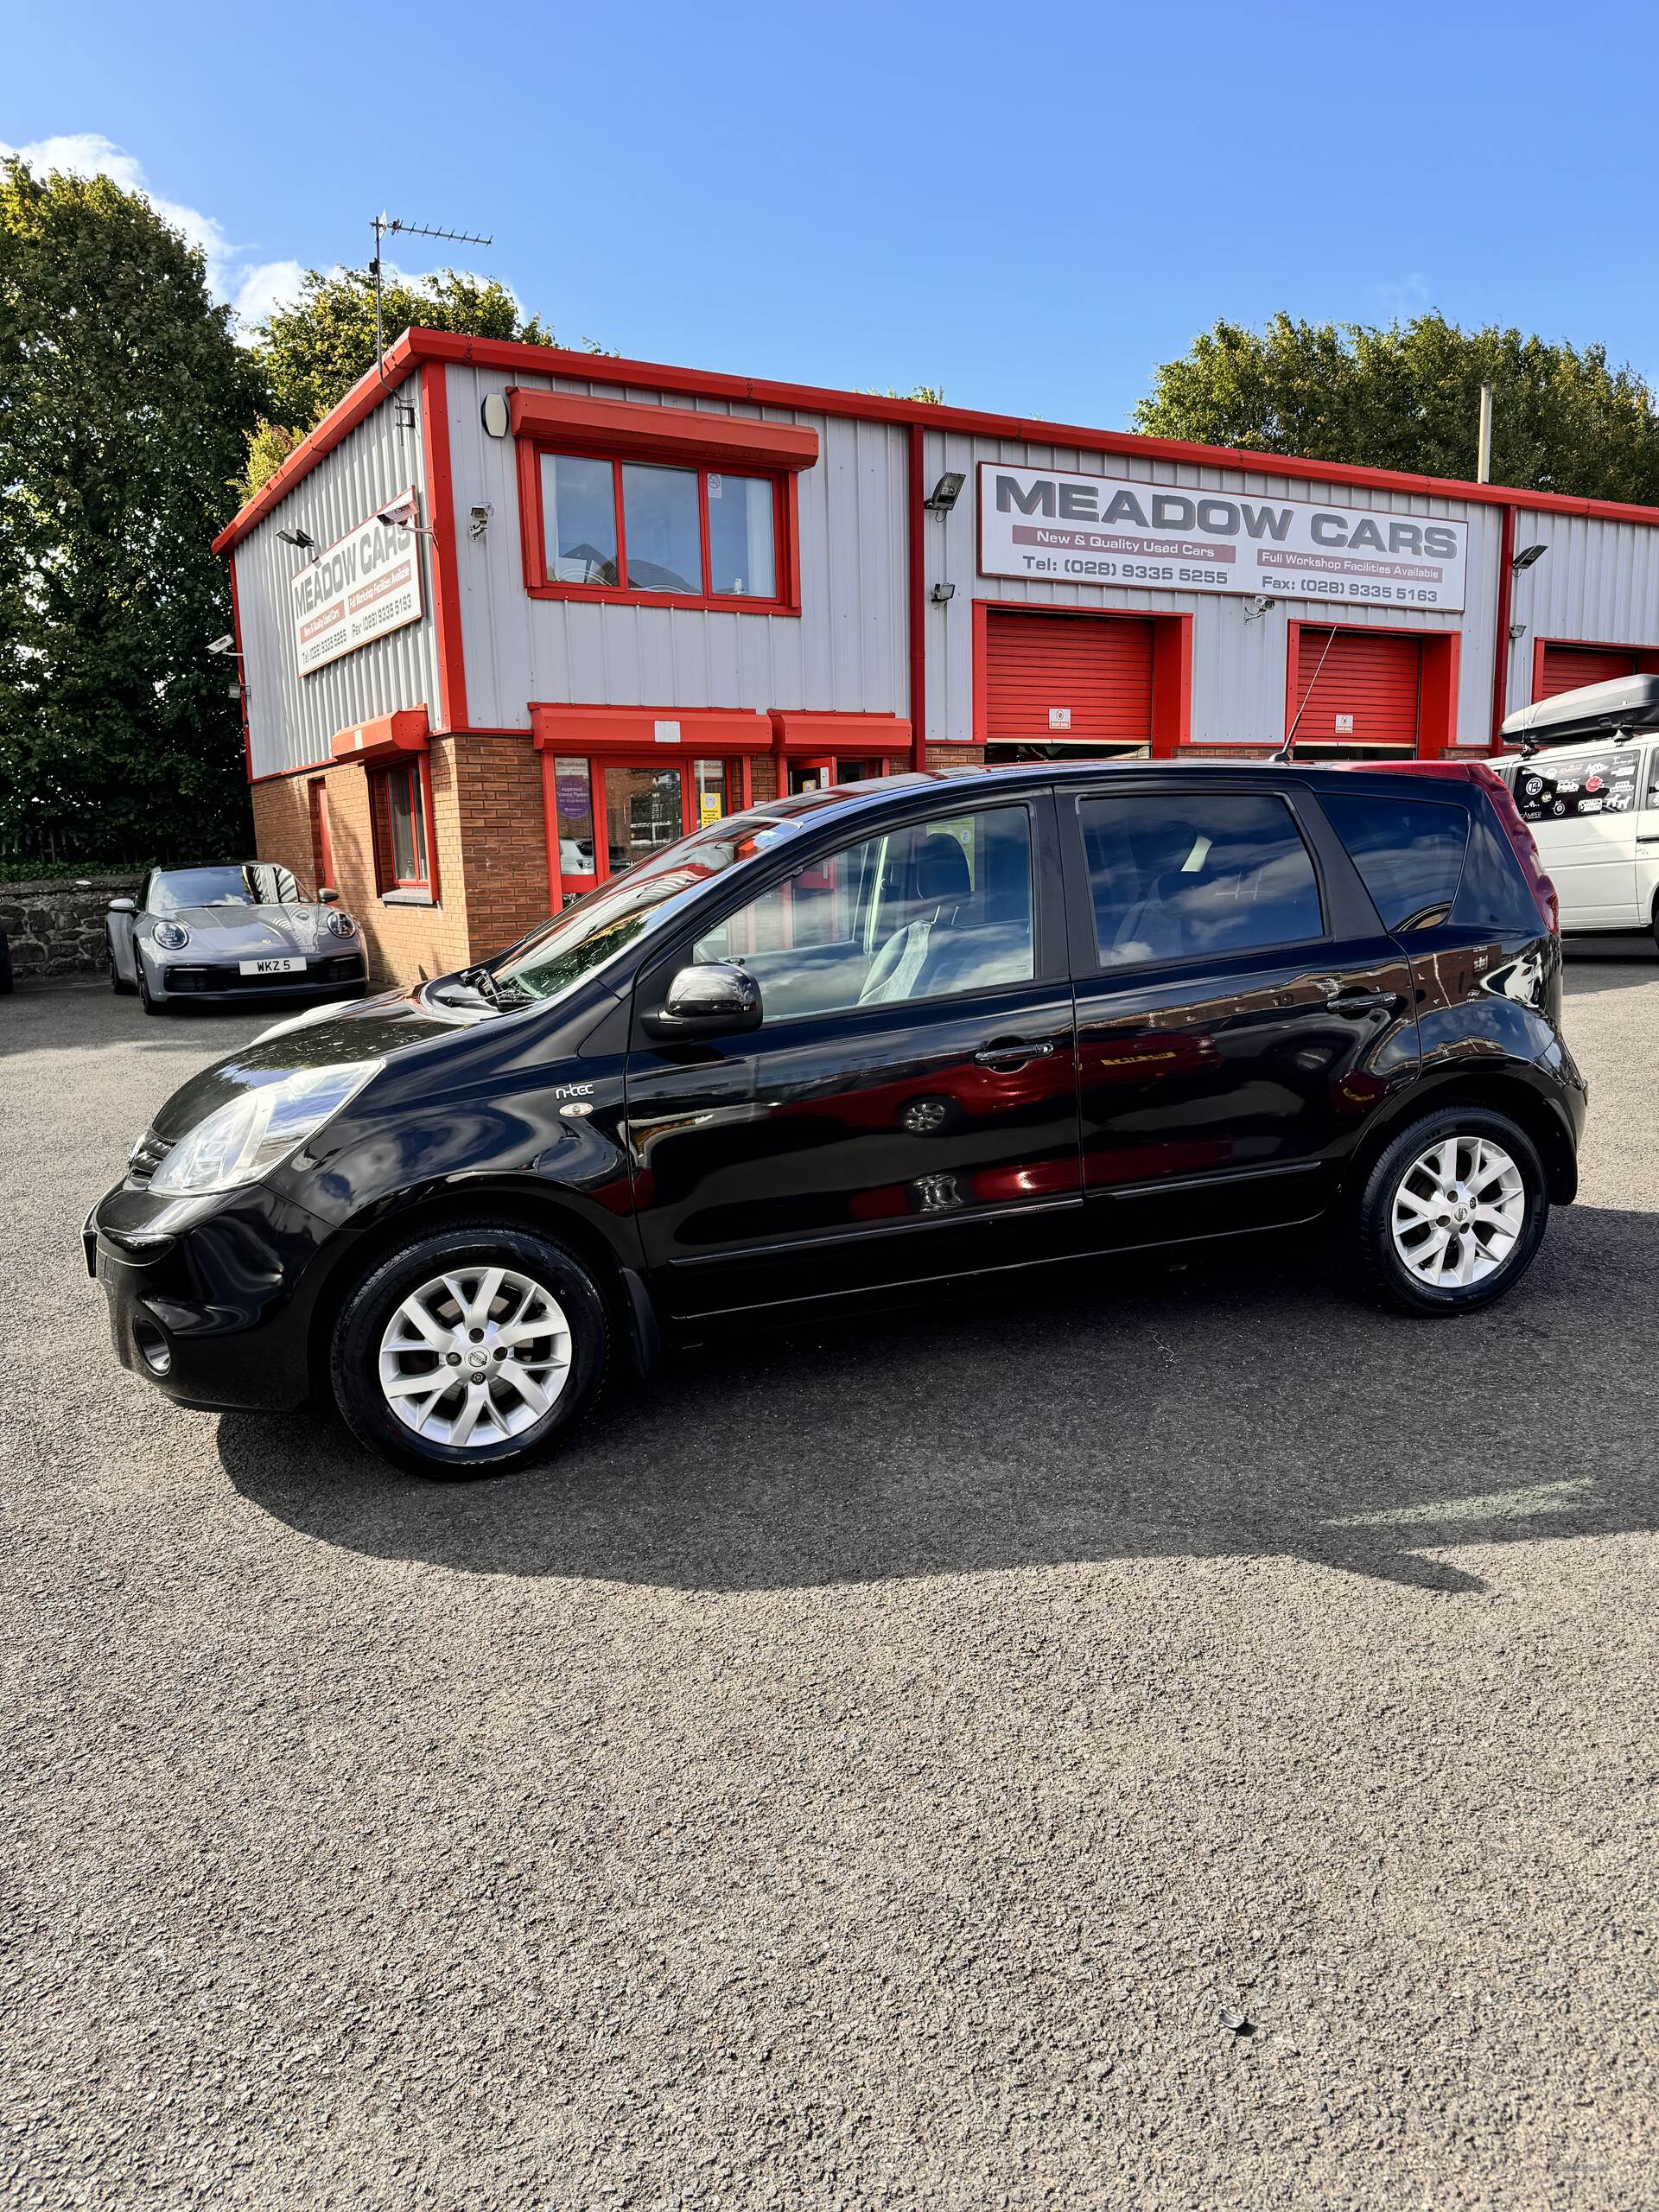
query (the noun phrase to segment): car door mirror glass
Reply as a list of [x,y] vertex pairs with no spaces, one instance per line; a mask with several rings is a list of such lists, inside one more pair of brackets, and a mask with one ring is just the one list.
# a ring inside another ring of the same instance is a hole
[[741,967],[731,963],[709,963],[681,968],[671,980],[662,1009],[645,1019],[647,1033],[663,1039],[713,1037],[759,1028],[764,1014],[760,983]]
[[319,887],[317,896],[317,903],[326,906],[334,906],[339,903],[340,894],[337,888],[327,886]]

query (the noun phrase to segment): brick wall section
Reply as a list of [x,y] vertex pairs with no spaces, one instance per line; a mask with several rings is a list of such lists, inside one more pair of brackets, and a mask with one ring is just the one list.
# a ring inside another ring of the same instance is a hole
[[454,741],[457,791],[456,804],[471,957],[479,959],[499,950],[546,918],[549,910],[548,861],[540,756],[524,738],[471,737]]
[[925,749],[925,765],[930,769],[949,770],[970,766],[983,765],[986,752],[982,745],[953,744],[931,744]]

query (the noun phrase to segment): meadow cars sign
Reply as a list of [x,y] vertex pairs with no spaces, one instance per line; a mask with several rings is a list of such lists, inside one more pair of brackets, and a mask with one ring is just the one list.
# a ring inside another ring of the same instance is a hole
[[383,512],[409,518],[409,527],[384,524],[372,518],[322,551],[289,579],[290,599],[299,672],[302,677],[377,638],[421,619],[423,612],[417,535],[418,498],[413,487],[388,504]]
[[1233,593],[1452,612],[1464,609],[1468,525],[1460,521],[1131,480],[985,463],[979,467],[980,569],[982,575],[1190,592]]

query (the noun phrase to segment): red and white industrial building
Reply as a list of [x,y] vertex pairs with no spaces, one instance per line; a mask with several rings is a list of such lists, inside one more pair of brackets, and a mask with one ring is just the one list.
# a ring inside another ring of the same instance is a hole
[[404,980],[486,954],[645,850],[753,797],[914,766],[1091,753],[1201,756],[1270,750],[1294,722],[1298,750],[1313,757],[1477,757],[1496,747],[1503,715],[1541,695],[1659,666],[1659,510],[1233,451],[912,402],[414,330],[323,421],[217,541],[230,557],[258,853],[337,888],[362,919],[380,973]]

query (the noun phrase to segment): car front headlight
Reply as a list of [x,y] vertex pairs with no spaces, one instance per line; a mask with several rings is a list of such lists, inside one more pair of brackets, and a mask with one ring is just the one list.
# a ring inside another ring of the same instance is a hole
[[296,1071],[245,1094],[214,1110],[175,1143],[151,1179],[150,1191],[174,1197],[204,1195],[254,1182],[283,1160],[351,1100],[384,1065],[372,1060]]
[[358,925],[352,915],[337,908],[331,907],[326,912],[325,925],[328,931],[341,939],[354,938],[358,933]]
[[164,950],[177,950],[185,948],[189,942],[189,932],[184,925],[172,921],[162,921],[156,925],[152,933],[155,943]]

